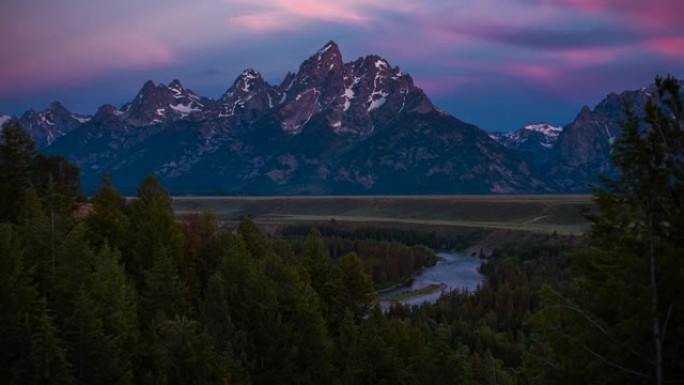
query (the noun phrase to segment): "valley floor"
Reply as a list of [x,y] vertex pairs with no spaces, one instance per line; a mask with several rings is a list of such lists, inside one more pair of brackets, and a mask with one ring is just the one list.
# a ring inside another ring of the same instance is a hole
[[535,232],[539,233],[582,234],[589,224],[581,214],[581,208],[591,208],[591,195],[464,195],[460,196],[289,196],[241,197],[177,196],[173,198],[176,214],[181,216],[190,212],[210,208],[216,211],[220,220],[226,222],[237,221],[241,218],[248,217],[263,225],[277,225],[303,223],[342,222],[350,225],[371,223],[375,225],[391,224],[395,226],[430,228],[448,228],[454,231],[477,228]]

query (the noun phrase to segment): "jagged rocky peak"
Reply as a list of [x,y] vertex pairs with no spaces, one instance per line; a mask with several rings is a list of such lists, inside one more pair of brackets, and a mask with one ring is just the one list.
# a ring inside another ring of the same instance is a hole
[[353,92],[363,97],[359,100],[361,107],[365,107],[368,112],[378,109],[386,103],[389,97],[404,100],[405,96],[415,88],[411,78],[401,71],[398,67],[394,68],[390,65],[388,61],[376,55],[371,55],[348,64],[344,79],[345,89],[345,95]]
[[293,85],[296,78],[296,74],[292,72],[288,72],[280,84],[278,88],[282,91],[287,91],[291,89]]
[[180,94],[189,93],[178,79],[174,79],[169,83],[167,87],[173,92],[177,94]]
[[265,112],[278,105],[283,101],[281,93],[277,88],[273,87],[262,78],[261,74],[253,69],[249,68],[244,70],[236,79],[233,84],[224,94],[219,100],[218,115],[219,118],[228,118],[239,119],[247,121],[252,121],[262,116]]
[[264,80],[259,72],[249,68],[243,71],[235,80],[233,84],[224,94],[219,100],[220,103],[229,103],[241,98],[247,97],[263,91],[271,87]]
[[[123,111],[110,104],[104,104],[99,107],[94,115],[91,120],[94,122],[100,122],[106,120],[110,120],[114,118],[120,121],[120,117],[125,113]],[[124,109],[128,108],[130,105],[129,103],[122,108]]]
[[175,120],[184,118],[190,115],[195,115],[202,112],[205,105],[209,100],[199,96],[190,90],[185,88],[179,80],[175,79],[167,85],[162,84],[156,85],[153,81],[149,80],[146,82],[131,103],[127,104],[123,109],[124,113],[123,119],[127,122],[135,126],[143,126],[160,124],[170,120]]
[[[166,88],[172,92],[174,98],[178,100],[179,99],[188,99],[198,101],[202,98],[190,90],[185,88],[182,84],[178,79],[174,79],[174,80],[170,82]],[[158,86],[163,88],[163,85]]]
[[[414,86],[412,78],[398,67],[394,67],[385,59],[376,55],[370,55],[348,64],[344,79],[345,110],[356,111],[364,111],[372,115],[375,125],[381,125],[393,119],[401,112],[414,112],[423,113],[437,111],[422,90]],[[348,95],[354,95],[353,100]]]
[[278,112],[282,130],[294,134],[299,133],[302,129],[314,116],[322,111],[324,107],[334,105],[343,93],[343,75],[344,66],[339,48],[336,43],[330,41],[301,64],[295,76],[288,74],[281,84],[282,100],[282,106]]
[[171,91],[175,100],[168,105],[171,111],[167,111],[169,116],[173,119],[182,119],[189,115],[193,117],[199,117],[206,106],[213,102],[207,98],[203,97],[184,87],[179,80],[175,79],[166,86],[166,88]]
[[296,80],[295,84],[298,90],[303,90],[307,88],[319,86],[327,80],[337,75],[342,71],[344,66],[341,53],[338,46],[334,41],[331,41],[302,63],[296,76]]
[[398,67],[394,67],[385,59],[376,55],[370,55],[342,65],[342,59],[338,46],[331,41],[303,62],[297,74],[287,76],[282,83],[280,88],[285,94],[285,102],[279,114],[283,130],[295,134],[299,133],[306,124],[319,113],[323,114],[328,125],[337,133],[366,134],[384,126],[396,118],[401,112],[413,112],[424,113],[437,111],[421,90],[414,86],[412,78]]
[[157,124],[163,122],[166,115],[168,104],[174,100],[173,92],[167,87],[162,84],[158,86],[151,80],[147,80],[132,102],[124,107],[124,119],[128,122],[136,126],[143,126]]
[[578,116],[587,115],[592,113],[591,108],[587,105],[583,105],[583,106],[578,114]]
[[113,115],[117,116],[122,114],[123,112],[121,110],[110,104],[106,104],[99,106],[93,118],[94,119],[104,116],[109,115]]
[[308,62],[312,64],[315,63],[316,67],[325,70],[330,71],[336,69],[341,69],[343,64],[341,52],[338,45],[332,40],[327,43],[312,56],[309,58]]
[[38,146],[39,147],[46,147],[53,143],[56,139],[70,132],[87,119],[78,115],[73,114],[60,103],[54,100],[46,109],[39,112],[32,110],[27,111],[20,119],[21,124],[25,127]]
[[241,89],[244,92],[258,92],[262,90],[266,87],[266,83],[263,79],[260,73],[250,68],[243,71],[236,81],[233,87]]

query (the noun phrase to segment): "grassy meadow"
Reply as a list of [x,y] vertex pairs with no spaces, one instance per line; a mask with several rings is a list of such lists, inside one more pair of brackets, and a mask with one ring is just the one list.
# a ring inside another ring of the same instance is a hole
[[232,222],[248,216],[261,225],[277,225],[303,223],[337,222],[351,224],[374,224],[418,228],[477,228],[565,234],[581,234],[587,227],[587,222],[580,213],[580,207],[591,207],[591,195],[472,195],[468,196],[322,196],[260,197],[174,197],[174,207],[178,216],[207,207],[216,211],[221,221]]

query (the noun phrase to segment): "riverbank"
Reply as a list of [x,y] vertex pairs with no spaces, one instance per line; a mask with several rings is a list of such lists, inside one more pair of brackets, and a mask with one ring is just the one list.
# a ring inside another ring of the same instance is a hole
[[402,292],[395,294],[385,298],[386,301],[393,302],[398,302],[404,300],[410,299],[414,297],[428,294],[432,294],[438,291],[442,292],[446,288],[446,284],[431,284],[431,285],[424,287],[420,289]]
[[395,289],[379,292],[380,303],[387,308],[390,304],[397,303],[416,305],[425,302],[435,302],[444,291],[461,290],[475,291],[484,279],[479,272],[480,259],[459,253],[447,252],[437,252],[438,261],[434,266],[425,268],[411,278],[410,283]]

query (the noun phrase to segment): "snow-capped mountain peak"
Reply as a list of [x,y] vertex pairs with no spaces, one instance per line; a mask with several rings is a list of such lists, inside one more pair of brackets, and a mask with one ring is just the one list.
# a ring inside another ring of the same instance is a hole
[[0,126],[1,128],[4,124],[12,119],[12,117],[7,115],[0,114]]
[[39,147],[43,147],[48,146],[58,138],[68,133],[81,124],[81,119],[87,119],[88,117],[83,115],[73,114],[60,103],[55,101],[42,111],[28,110],[20,119],[20,123],[29,133]]
[[562,127],[553,126],[547,123],[543,122],[544,123],[528,124],[523,127],[524,130],[539,132],[549,137],[555,137],[559,136],[563,129]]
[[[490,137],[507,147],[516,150],[525,149],[529,151],[540,151],[550,150],[558,140],[563,128],[555,126],[545,122],[539,123],[530,123],[514,131],[502,133],[490,133]],[[533,150],[537,148],[540,150]]]
[[147,126],[161,124],[169,120],[183,119],[191,114],[202,112],[206,104],[211,102],[209,99],[199,96],[190,90],[184,87],[179,80],[173,80],[167,85],[162,84],[156,85],[153,81],[148,80],[133,100],[121,109],[124,113],[122,117],[125,122],[134,126]]
[[314,56],[319,60],[321,60],[328,51],[332,49],[335,52],[339,52],[339,48],[335,42],[331,40],[325,46],[318,50]]

